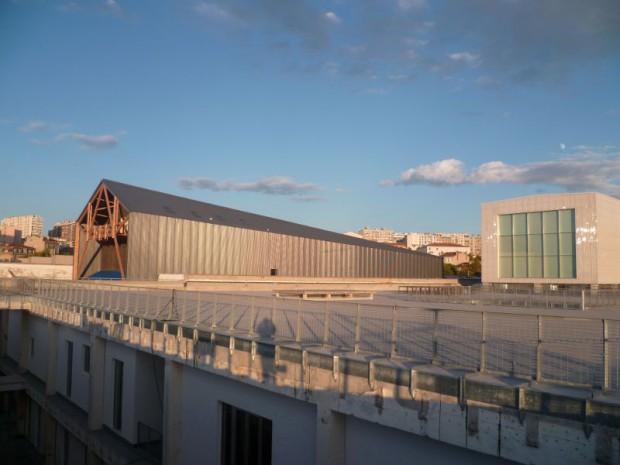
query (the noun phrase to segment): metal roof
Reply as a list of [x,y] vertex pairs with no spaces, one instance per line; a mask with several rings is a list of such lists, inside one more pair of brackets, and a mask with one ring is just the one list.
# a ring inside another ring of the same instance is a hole
[[106,179],[103,179],[100,184],[104,184],[108,189],[130,213],[133,212],[208,223],[225,226],[255,230],[325,241],[334,242],[390,251],[398,251],[402,253],[421,254],[417,252],[317,228],[225,207],[151,190]]

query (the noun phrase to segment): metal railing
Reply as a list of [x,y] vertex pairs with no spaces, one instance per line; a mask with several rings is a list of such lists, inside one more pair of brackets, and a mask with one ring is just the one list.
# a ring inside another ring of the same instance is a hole
[[263,296],[162,289],[61,281],[31,280],[0,280],[0,294],[13,298],[34,297],[35,305],[47,305],[71,311],[96,310],[151,320],[171,321],[180,326],[295,342],[311,343],[337,348],[344,351],[366,352],[391,357],[405,357],[421,364],[431,364],[501,374],[535,380],[558,382],[610,390],[620,390],[620,318],[592,318],[585,311],[566,317],[499,311],[487,308],[457,310],[398,305],[385,306],[368,303],[311,301]]
[[452,303],[475,305],[491,305],[526,308],[543,308],[581,310],[620,308],[620,290],[561,289],[557,290],[544,290],[510,288],[506,289],[478,284],[478,285],[460,287],[454,286],[447,287],[437,286],[415,286],[404,285],[399,287],[399,292],[407,295],[408,300],[413,302]]

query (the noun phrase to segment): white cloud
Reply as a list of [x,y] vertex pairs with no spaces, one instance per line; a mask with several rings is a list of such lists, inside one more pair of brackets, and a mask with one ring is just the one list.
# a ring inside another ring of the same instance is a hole
[[217,181],[210,178],[197,177],[191,178],[181,178],[178,182],[181,187],[189,189],[193,188],[219,191],[256,192],[271,195],[295,196],[298,200],[307,201],[307,197],[304,194],[323,190],[323,186],[312,183],[298,183],[288,177],[278,176],[261,179],[258,181],[250,183],[235,183],[227,180],[223,181]]
[[562,187],[568,191],[597,191],[620,197],[620,154],[614,146],[595,147],[585,146],[574,147],[574,154],[554,161],[535,162],[519,165],[510,165],[500,161],[494,161],[482,164],[470,171],[466,170],[462,161],[455,159],[448,159],[406,170],[400,176],[399,180],[386,180],[381,182],[381,186],[388,187],[399,185],[420,185],[451,186],[465,184],[490,184],[494,183],[550,185]]
[[78,2],[73,1],[58,5],[57,8],[63,11],[89,11],[101,14],[117,16],[118,17],[127,19],[128,15],[116,0],[82,0]]
[[399,184],[407,185],[412,184],[451,185],[466,183],[466,176],[463,164],[460,160],[454,159],[446,159],[426,165],[422,165],[416,168],[411,168],[405,171],[401,174]]
[[479,63],[479,56],[468,52],[460,52],[456,53],[448,54],[448,57],[452,63],[459,64],[472,67],[473,66],[477,66]]
[[61,142],[67,140],[73,140],[79,142],[81,149],[91,151],[111,149],[117,146],[119,142],[119,136],[124,133],[114,134],[92,135],[74,132],[67,133],[62,133],[55,136],[52,142]]
[[23,133],[26,133],[34,131],[44,130],[49,128],[49,124],[43,121],[31,121],[19,127],[19,131]]
[[231,13],[222,6],[215,3],[203,2],[196,2],[193,6],[193,11],[198,14],[206,16],[212,19],[219,20],[223,20],[227,21],[232,18]]
[[423,8],[427,6],[427,4],[426,0],[397,0],[397,5],[400,10],[404,10],[405,11],[412,9],[416,9]]
[[337,25],[341,23],[341,20],[335,13],[331,12],[326,12],[324,16],[329,23]]

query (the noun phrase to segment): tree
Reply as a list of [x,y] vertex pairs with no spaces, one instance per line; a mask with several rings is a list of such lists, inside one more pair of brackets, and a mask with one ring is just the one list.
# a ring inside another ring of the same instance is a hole
[[456,276],[458,273],[457,267],[453,264],[445,263],[443,265],[443,275],[446,276]]

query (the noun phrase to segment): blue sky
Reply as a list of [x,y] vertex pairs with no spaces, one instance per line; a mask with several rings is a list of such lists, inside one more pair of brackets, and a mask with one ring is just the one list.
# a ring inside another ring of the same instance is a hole
[[57,221],[77,217],[100,180],[104,178],[340,232],[382,226],[402,232],[417,231],[480,232],[480,203],[539,193],[597,191],[620,197],[620,3],[616,0],[286,0],[54,1],[0,0],[0,217],[35,213],[44,217],[47,230]]

